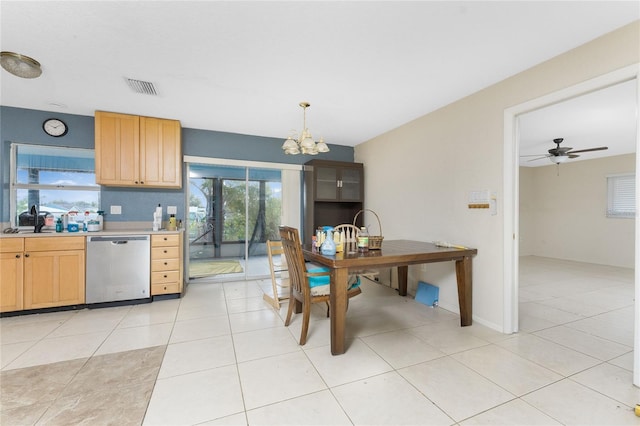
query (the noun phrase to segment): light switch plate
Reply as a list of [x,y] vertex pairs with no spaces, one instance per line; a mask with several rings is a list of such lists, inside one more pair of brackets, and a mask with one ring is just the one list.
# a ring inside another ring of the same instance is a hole
[[177,206],[167,206],[167,213],[168,215],[175,214],[173,215],[177,214]]
[[119,205],[114,205],[110,206],[110,214],[122,214],[122,207]]

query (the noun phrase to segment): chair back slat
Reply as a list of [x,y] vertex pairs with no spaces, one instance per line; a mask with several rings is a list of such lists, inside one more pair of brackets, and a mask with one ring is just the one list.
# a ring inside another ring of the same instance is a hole
[[307,281],[305,263],[298,231],[296,228],[281,226],[279,230],[286,261],[288,265],[289,271],[290,284],[293,290],[309,298],[309,285]]

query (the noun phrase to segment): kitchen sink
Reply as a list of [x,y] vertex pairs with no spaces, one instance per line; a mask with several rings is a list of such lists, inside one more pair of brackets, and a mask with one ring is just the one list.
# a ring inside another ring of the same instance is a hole
[[[19,234],[39,234],[37,233],[36,233],[32,230],[21,230],[20,229]],[[44,230],[40,232],[38,233],[53,233],[56,231],[48,230]]]

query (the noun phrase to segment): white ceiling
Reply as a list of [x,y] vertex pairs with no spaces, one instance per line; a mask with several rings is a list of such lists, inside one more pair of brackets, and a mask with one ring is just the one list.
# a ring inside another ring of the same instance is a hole
[[548,149],[557,147],[553,140],[560,137],[564,139],[560,146],[579,150],[607,146],[608,150],[583,153],[578,153],[579,157],[568,161],[578,161],[632,153],[636,151],[636,122],[637,118],[636,95],[636,81],[633,80],[619,84],[519,116],[520,152],[520,165],[528,167],[548,166],[553,164],[548,158],[542,157],[548,153]]
[[[1,1],[0,5],[1,49],[31,56],[42,63],[43,75],[35,80],[20,79],[1,70],[1,105],[85,115],[102,110],[179,119],[184,127],[283,138],[302,125],[301,100],[312,103],[307,115],[308,126],[315,137],[323,136],[328,143],[352,146],[367,140],[640,18],[638,1],[459,2],[455,1],[372,2],[352,1],[333,2],[93,1]],[[561,126],[569,121],[561,119],[552,132],[534,135],[548,145],[553,137],[566,137],[566,143],[576,148],[613,143],[604,136],[594,141]],[[125,77],[154,82],[159,96],[134,94],[125,83]]]

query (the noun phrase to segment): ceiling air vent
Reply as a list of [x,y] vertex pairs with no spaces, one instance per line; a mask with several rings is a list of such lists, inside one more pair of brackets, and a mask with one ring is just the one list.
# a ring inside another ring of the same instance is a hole
[[154,83],[133,79],[128,78],[124,77],[129,87],[136,93],[152,95],[157,95],[157,92],[153,84]]

